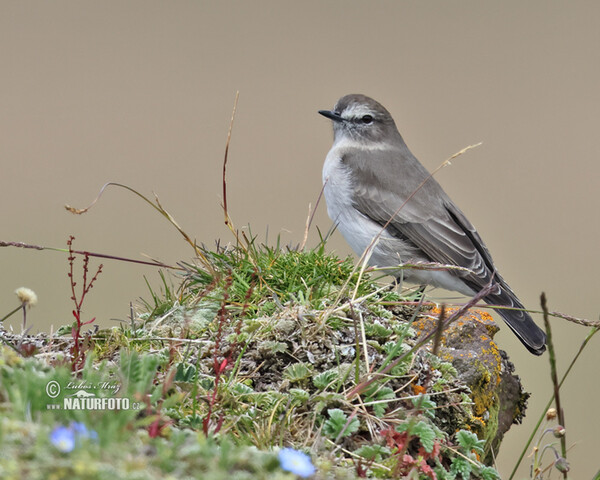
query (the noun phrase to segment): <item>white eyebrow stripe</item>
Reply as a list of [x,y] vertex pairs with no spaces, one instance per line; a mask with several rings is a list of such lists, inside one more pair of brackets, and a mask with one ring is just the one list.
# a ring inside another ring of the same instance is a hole
[[373,111],[365,105],[359,104],[355,104],[346,108],[342,113],[342,117],[347,119],[354,118],[359,118],[365,115],[373,115]]

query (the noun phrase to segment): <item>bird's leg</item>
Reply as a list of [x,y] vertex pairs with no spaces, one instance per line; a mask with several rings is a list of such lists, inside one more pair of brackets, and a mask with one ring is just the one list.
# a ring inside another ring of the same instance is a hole
[[390,284],[390,290],[400,290],[402,286],[403,279],[402,275],[399,276],[394,278]]

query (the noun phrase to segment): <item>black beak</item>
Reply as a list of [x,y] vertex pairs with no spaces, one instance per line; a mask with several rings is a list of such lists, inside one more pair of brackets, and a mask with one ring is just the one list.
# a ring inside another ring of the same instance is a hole
[[335,112],[336,111],[323,110],[319,110],[318,113],[334,121],[340,122],[344,120],[339,113]]

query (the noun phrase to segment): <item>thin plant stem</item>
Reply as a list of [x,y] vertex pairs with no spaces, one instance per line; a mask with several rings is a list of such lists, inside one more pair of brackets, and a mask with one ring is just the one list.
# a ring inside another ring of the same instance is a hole
[[227,194],[226,171],[230,142],[239,96],[239,90],[236,94],[231,118],[226,143],[224,156],[222,178],[223,200],[224,223],[232,232],[238,241],[239,241],[238,235],[236,231],[228,211]]
[[[146,261],[106,254],[83,251],[76,250],[72,250],[73,253],[85,256],[86,255],[90,257],[103,258],[120,261],[140,264],[175,270],[183,270],[183,267],[179,266],[173,266],[156,261]],[[65,253],[69,253],[68,249],[35,245],[28,244],[21,242],[8,242],[0,241],[0,247],[13,247],[38,250],[47,250]]]
[[18,311],[24,306],[20,305],[6,315],[1,319],[0,318],[0,323],[1,323]]
[[[542,292],[540,300],[543,312],[543,316],[547,337],[547,342],[549,357],[552,383],[553,381],[555,403],[558,416],[558,422],[562,427],[566,428],[563,408],[561,407],[560,390],[560,384],[559,386],[556,364],[556,354],[553,343],[551,327],[548,316],[547,300],[544,292]],[[561,435],[561,452],[562,456],[566,461],[566,435]],[[565,480],[567,477],[567,473],[566,471],[562,473]]]
[[[523,459],[527,453],[532,442],[539,428],[545,417],[546,413],[551,406],[554,400],[554,393],[553,393],[547,403],[533,430],[529,437],[527,442],[522,451],[508,479],[509,480],[513,479]],[[593,327],[582,343],[578,351],[572,360],[564,375],[559,383],[559,388],[561,387],[583,351],[591,339],[600,329],[600,327]]]

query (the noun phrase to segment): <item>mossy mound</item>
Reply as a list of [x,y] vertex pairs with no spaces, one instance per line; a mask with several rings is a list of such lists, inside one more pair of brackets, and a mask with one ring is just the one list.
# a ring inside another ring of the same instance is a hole
[[[325,252],[323,246],[308,252],[252,245],[206,251],[199,265],[188,265],[176,290],[165,279],[163,293],[150,292],[152,298],[128,325],[85,335],[87,362],[79,377],[95,376],[96,381],[116,375],[124,386],[119,395],[127,395],[144,405],[143,412],[123,419],[114,429],[145,428],[161,439],[180,431],[194,432],[204,439],[227,439],[228,445],[249,445],[267,451],[283,445],[310,452],[319,471],[314,478],[351,478],[367,475],[383,478],[401,478],[412,473],[423,478],[496,478],[496,471],[486,465],[488,451],[497,449],[504,432],[522,416],[526,398],[505,357],[492,342],[494,330],[485,314],[477,313],[479,320],[463,318],[446,330],[437,356],[418,344],[421,333],[431,327],[438,312],[420,307],[388,286],[381,286],[355,267],[350,259],[342,260]],[[15,339],[3,334],[14,346],[37,342],[36,360],[59,368],[70,363],[68,338]],[[98,416],[90,415],[89,421],[98,421]]]

